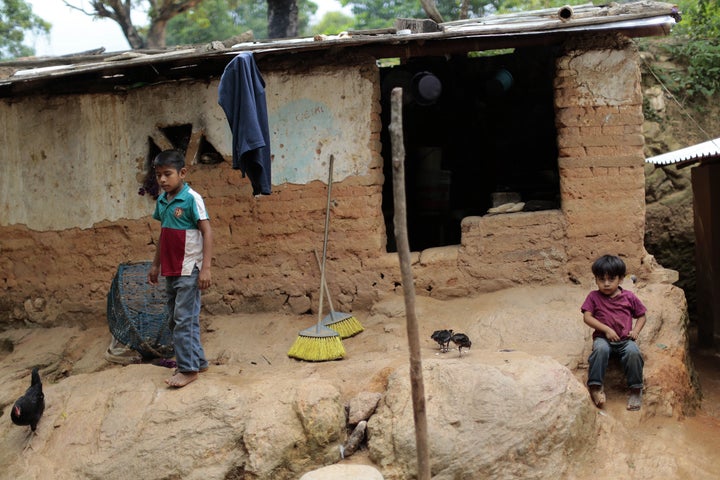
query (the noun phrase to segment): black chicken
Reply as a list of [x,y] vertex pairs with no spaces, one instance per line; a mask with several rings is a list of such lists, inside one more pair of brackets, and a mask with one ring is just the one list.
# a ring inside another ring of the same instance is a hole
[[460,357],[462,354],[462,348],[466,348],[468,349],[471,347],[472,343],[468,336],[463,333],[456,333],[451,336],[450,340],[456,345],[458,346]]
[[11,412],[11,419],[16,425],[23,426],[30,426],[31,432],[35,432],[38,423],[44,411],[45,404],[41,381],[37,367],[32,370],[30,387],[26,390],[25,394],[15,402]]
[[449,343],[453,334],[453,330],[442,329],[444,330],[437,330],[432,333],[431,338],[437,342],[440,346],[440,352],[447,352],[449,348]]

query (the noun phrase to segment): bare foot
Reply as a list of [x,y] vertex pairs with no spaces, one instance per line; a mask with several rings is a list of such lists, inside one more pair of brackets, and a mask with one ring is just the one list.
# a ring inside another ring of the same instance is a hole
[[606,398],[602,386],[593,385],[589,389],[593,403],[599,408],[602,408],[606,400]]
[[634,411],[640,410],[642,401],[642,389],[631,389],[631,391],[627,406],[627,410]]
[[183,387],[192,382],[198,378],[198,372],[186,372],[188,373],[181,372],[177,372],[171,377],[164,381],[171,387],[176,387],[178,388]]

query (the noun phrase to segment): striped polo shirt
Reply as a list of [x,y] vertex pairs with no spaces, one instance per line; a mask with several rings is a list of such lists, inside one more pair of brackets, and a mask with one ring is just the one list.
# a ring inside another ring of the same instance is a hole
[[168,203],[167,192],[163,192],[158,198],[153,218],[161,222],[160,251],[161,275],[166,276],[186,276],[191,274],[195,266],[202,267],[203,251],[203,236],[197,225],[200,220],[210,220],[201,196],[191,188],[188,184],[184,184],[179,193]]

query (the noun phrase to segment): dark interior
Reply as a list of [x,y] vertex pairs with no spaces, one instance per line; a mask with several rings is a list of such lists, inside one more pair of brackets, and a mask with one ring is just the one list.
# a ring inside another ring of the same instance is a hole
[[383,196],[383,208],[388,234],[387,251],[396,251],[393,228],[393,196],[391,140],[388,128],[390,121],[390,94],[394,87],[403,87],[403,121],[408,233],[411,251],[460,243],[460,223],[464,217],[484,215],[493,205],[493,199],[519,197],[527,211],[559,208],[558,154],[553,101],[553,87],[556,53],[551,47],[532,47],[496,55],[474,54],[463,56],[414,58],[397,66],[381,68],[383,130],[382,135],[385,181]]

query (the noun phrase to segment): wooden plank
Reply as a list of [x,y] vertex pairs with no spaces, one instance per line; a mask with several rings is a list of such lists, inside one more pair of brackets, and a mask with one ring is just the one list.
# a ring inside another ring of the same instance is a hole
[[193,165],[197,163],[197,159],[199,151],[200,144],[204,135],[204,128],[199,130],[193,130],[190,137],[185,155],[185,159],[186,165]]
[[151,137],[154,142],[162,151],[172,149],[174,149],[174,147],[165,134],[157,125],[155,129],[152,133]]
[[429,33],[441,31],[441,30],[437,23],[430,19],[421,19],[399,18],[395,22],[395,27],[397,31],[409,29],[412,33]]

